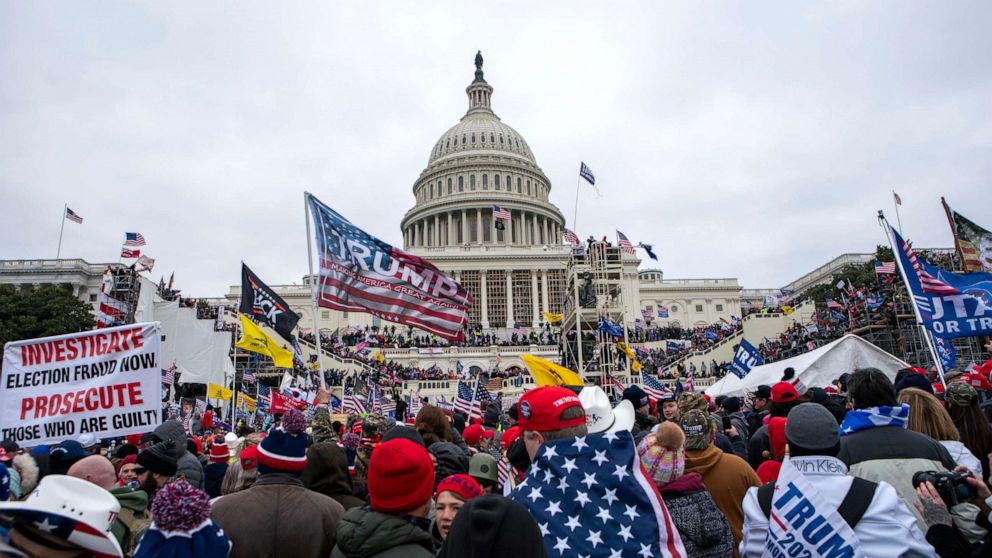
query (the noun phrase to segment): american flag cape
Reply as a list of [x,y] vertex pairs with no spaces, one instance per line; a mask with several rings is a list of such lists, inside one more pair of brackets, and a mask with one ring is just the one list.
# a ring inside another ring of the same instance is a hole
[[405,252],[366,233],[308,193],[306,197],[307,206],[314,223],[314,236],[319,272],[318,306],[337,310],[370,313],[380,318],[419,328],[449,340],[464,339],[464,329],[468,322],[468,308],[472,302],[470,295],[463,287],[426,260]]
[[679,534],[654,484],[645,475],[630,432],[618,432],[555,440],[542,445],[525,478],[509,497],[527,508],[538,524],[549,556],[576,555],[605,558],[611,556],[685,557],[686,553]]

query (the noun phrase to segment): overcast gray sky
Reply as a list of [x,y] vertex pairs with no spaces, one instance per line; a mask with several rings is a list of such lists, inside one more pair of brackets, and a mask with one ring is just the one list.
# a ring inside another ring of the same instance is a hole
[[85,218],[83,226],[67,222],[62,256],[116,262],[124,231],[141,231],[157,264],[153,278],[176,271],[176,286],[191,296],[220,296],[238,281],[242,258],[269,284],[300,282],[307,265],[302,191],[309,190],[364,229],[399,246],[399,219],[415,203],[411,189],[438,137],[464,114],[474,52],[481,48],[497,114],[526,137],[553,186],[551,198],[571,220],[579,160],[593,168],[604,198],[582,189],[578,234],[611,235],[618,227],[633,240],[653,243],[668,277],[738,277],[747,288],[779,287],[841,253],[869,251],[885,240],[874,218],[877,208],[892,213],[892,189],[901,194],[903,231],[919,246],[950,246],[951,236],[938,200],[941,195],[977,223],[992,227],[992,121],[988,114],[992,97],[992,4],[985,2],[659,2],[341,3],[210,2],[206,3],[24,2],[1,0],[0,13],[0,259],[55,257],[63,203]]

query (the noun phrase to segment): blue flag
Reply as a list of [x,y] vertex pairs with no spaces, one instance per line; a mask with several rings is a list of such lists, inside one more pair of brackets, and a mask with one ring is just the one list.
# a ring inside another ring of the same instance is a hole
[[583,162],[581,162],[580,167],[580,176],[592,185],[595,185],[595,178],[590,168]]
[[874,310],[884,305],[885,301],[885,297],[878,297],[870,296],[866,298],[866,304],[869,309]]
[[623,337],[623,330],[620,325],[613,322],[607,318],[602,318],[599,325],[599,330],[604,332],[615,337]]
[[931,333],[937,355],[941,362],[943,370],[947,371],[955,367],[956,363],[956,350],[950,341],[936,336]]
[[653,251],[653,245],[646,244],[644,243],[640,243],[639,246],[640,247],[645,250],[645,251],[650,258],[657,261],[658,259],[657,255]]
[[711,331],[707,331],[703,334],[705,338],[710,340],[714,340],[714,341],[718,339],[718,336],[715,332]]
[[739,345],[730,367],[730,371],[740,378],[743,379],[753,367],[763,364],[763,360],[758,350],[743,338]]
[[910,245],[890,226],[890,233],[893,240],[893,249],[898,259],[910,292],[918,310],[923,324],[938,337],[951,338],[971,336],[992,335],[992,273],[980,273],[956,274],[931,265],[916,256]]
[[830,319],[835,322],[839,322],[848,319],[844,313],[831,309],[830,312]]
[[682,349],[682,344],[675,341],[666,341],[666,351],[678,351]]

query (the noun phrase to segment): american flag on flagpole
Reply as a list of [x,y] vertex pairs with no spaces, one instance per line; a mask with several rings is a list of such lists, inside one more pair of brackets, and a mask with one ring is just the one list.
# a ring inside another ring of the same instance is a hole
[[66,206],[65,213],[65,218],[76,223],[81,224],[83,223],[83,218],[77,214],[72,210]]
[[625,387],[619,378],[611,374],[607,373],[609,382],[618,398],[622,397]]
[[566,228],[563,233],[564,239],[567,242],[574,248],[580,247],[581,243],[579,238],[576,233]]
[[256,379],[255,375],[252,372],[246,371],[243,374],[243,382],[250,383],[255,383]]
[[454,401],[454,409],[470,417],[474,400],[472,386],[467,382],[462,380],[458,380],[456,397]]
[[496,219],[507,220],[511,219],[511,213],[509,210],[500,207],[496,205],[493,205],[493,218]]
[[258,402],[263,403],[267,406],[271,403],[270,394],[270,387],[259,383],[257,387],[257,398]]
[[361,399],[359,395],[355,394],[352,389],[345,387],[344,390],[344,395],[342,403],[342,411],[347,414],[356,415],[366,413],[366,408],[365,404]]
[[617,230],[618,245],[619,245],[623,252],[630,254],[636,254],[636,248],[632,244],[628,238],[621,232]]
[[175,381],[175,375],[176,367],[174,363],[173,365],[168,368],[162,370],[162,385],[173,385]]
[[486,389],[490,391],[494,391],[498,392],[503,389],[503,378],[499,377],[492,377],[486,384]]
[[895,274],[895,262],[886,262],[874,261],[874,267],[876,274]]
[[483,401],[492,402],[493,398],[484,385],[477,379],[475,397],[472,403],[471,413],[469,415],[469,419],[482,418],[481,403]]
[[656,400],[660,399],[672,393],[670,389],[655,378],[645,372],[641,372],[641,379],[644,391],[651,397]]
[[141,233],[136,233],[126,232],[124,246],[136,246],[134,247],[143,246],[146,244],[144,237]]
[[846,307],[845,306],[838,302],[832,299],[828,299],[826,302],[827,307],[830,308],[835,309],[842,310]]

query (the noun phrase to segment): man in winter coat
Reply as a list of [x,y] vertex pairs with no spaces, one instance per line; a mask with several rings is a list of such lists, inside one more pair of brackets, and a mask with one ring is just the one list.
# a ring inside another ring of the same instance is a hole
[[279,425],[271,429],[259,445],[257,466],[260,476],[249,489],[226,495],[215,502],[212,511],[213,520],[221,527],[233,543],[231,558],[258,558],[286,555],[302,558],[327,558],[336,542],[337,525],[345,511],[340,503],[327,496],[304,488],[299,478],[306,464],[308,438],[304,432],[308,420],[296,409],[284,413]]
[[117,500],[121,507],[111,526],[111,531],[126,555],[131,555],[144,532],[151,524],[152,520],[148,511],[149,495],[141,490],[135,490],[128,486],[117,486],[115,469],[108,459],[102,456],[94,455],[76,462],[68,471],[68,475],[85,480],[110,492]]
[[743,521],[742,502],[749,488],[759,486],[761,483],[753,469],[742,459],[734,455],[726,453],[713,444],[717,426],[703,411],[692,410],[683,414],[680,424],[686,437],[686,471],[700,473],[703,483],[716,505],[727,519],[734,537],[735,546],[740,543]]
[[902,408],[897,402],[894,385],[882,371],[874,368],[857,369],[848,379],[849,401],[854,410],[849,411],[840,428],[841,445],[838,457],[849,469],[851,475],[875,482],[884,481],[894,487],[907,508],[916,514],[921,531],[926,529],[926,524],[912,505],[918,498],[911,481],[915,472],[922,471],[952,471],[956,465],[945,446],[927,436],[908,429],[908,405]]
[[[921,557],[934,555],[933,549],[926,541],[913,515],[902,502],[893,487],[885,482],[855,485],[855,478],[847,475],[847,467],[835,457],[840,450],[841,441],[836,428],[836,420],[826,408],[814,403],[803,403],[790,410],[785,430],[792,465],[798,469],[830,510],[838,509],[851,491],[873,491],[866,509],[858,521],[852,526],[860,548],[865,556]],[[769,529],[769,517],[765,514],[760,502],[759,489],[749,489],[744,501],[745,518],[740,553],[742,557],[758,558],[764,555]]]
[[176,420],[167,420],[153,431],[153,442],[172,441],[174,454],[178,464],[178,474],[182,475],[189,483],[198,488],[203,489],[204,485],[203,467],[197,457],[187,450],[187,439],[182,424]]
[[308,450],[308,458],[301,477],[304,486],[310,490],[326,495],[340,503],[346,510],[364,505],[363,501],[353,495],[353,483],[349,473],[347,456],[345,450],[336,443],[322,442],[312,445]]
[[381,444],[371,454],[368,469],[368,488],[371,505],[348,510],[338,525],[337,541],[330,558],[433,558],[432,545],[428,515],[435,482],[434,469],[430,456],[423,447],[407,439],[396,438]]
[[721,410],[718,414],[722,417],[724,416],[729,417],[732,425],[736,431],[742,443],[746,444],[749,436],[750,431],[746,420],[741,410],[741,400],[737,397],[728,397],[721,402]]
[[771,387],[767,385],[760,385],[753,394],[752,403],[752,410],[745,415],[748,427],[749,436],[753,434],[764,425],[764,417],[768,415],[768,408],[771,401]]
[[635,425],[631,432],[636,438],[641,432],[650,431],[658,422],[656,418],[649,416],[650,408],[650,400],[648,395],[641,387],[632,385],[623,390],[623,399],[630,401],[635,410]]

